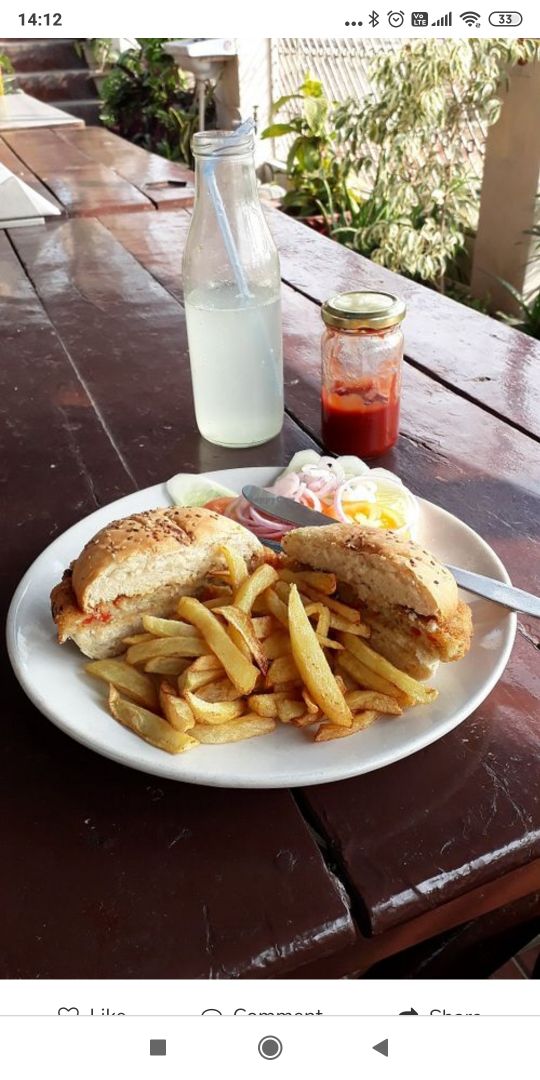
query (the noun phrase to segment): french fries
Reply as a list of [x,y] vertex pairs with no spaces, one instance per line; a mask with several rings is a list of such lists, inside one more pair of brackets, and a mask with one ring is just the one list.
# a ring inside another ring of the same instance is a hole
[[172,637],[155,637],[150,641],[130,646],[126,654],[126,659],[129,664],[135,664],[144,663],[155,656],[173,656],[178,658],[187,657],[196,657],[204,654],[208,650],[205,641],[200,637],[188,637],[183,635]]
[[153,657],[144,664],[144,671],[153,674],[158,674],[172,676],[179,676],[189,665],[189,659],[181,659],[173,657],[157,657]]
[[197,721],[204,724],[221,724],[239,718],[246,711],[243,700],[233,701],[227,701],[209,702],[202,699],[192,692],[186,690],[185,697],[190,708]]
[[355,713],[362,710],[374,710],[379,713],[390,715],[401,715],[402,708],[394,697],[367,690],[353,690],[345,693],[345,699],[351,710]]
[[[268,660],[264,649],[255,633],[252,620],[243,610],[232,605],[228,605],[217,609],[217,613],[223,616],[244,643],[260,671],[265,675],[268,668]],[[233,636],[232,641],[238,644]]]
[[257,597],[273,584],[279,578],[276,570],[268,564],[264,563],[256,569],[252,575],[243,582],[237,590],[234,597],[234,606],[239,608],[247,614],[250,614],[254,603]]
[[343,642],[349,651],[369,669],[382,677],[418,702],[425,703],[434,700],[437,696],[437,692],[433,687],[428,687],[401,671],[375,651],[363,641],[356,637],[345,633],[342,637]]
[[142,617],[143,632],[125,638],[126,655],[87,663],[86,672],[108,684],[110,715],[137,736],[167,753],[178,754],[202,744],[219,745],[270,733],[280,724],[299,729],[317,725],[310,738],[321,744],[362,731],[381,715],[400,716],[404,708],[432,701],[437,692],[394,667],[365,642],[371,631],[362,622],[359,612],[335,598],[337,582],[334,574],[263,564],[250,574],[242,557],[225,546],[218,552],[223,563],[207,576],[202,600],[183,596],[177,603],[178,618]]
[[253,737],[267,734],[274,730],[276,726],[275,720],[258,716],[254,714],[247,714],[240,719],[216,726],[196,725],[191,732],[195,740],[204,744],[220,744],[244,740]]
[[160,637],[169,636],[175,637],[182,636],[186,636],[191,638],[200,636],[195,631],[191,624],[182,621],[155,617],[147,615],[143,615],[142,620],[145,630],[151,635]]
[[278,571],[280,579],[291,584],[296,584],[301,589],[306,585],[326,595],[331,595],[336,591],[337,585],[337,577],[332,573],[313,571],[294,571],[284,568]]
[[236,592],[242,584],[248,577],[248,570],[244,559],[236,552],[224,545],[220,550],[220,554],[224,557],[226,564],[231,586]]
[[187,731],[195,725],[195,717],[188,704],[185,700],[177,695],[175,688],[165,682],[160,684],[159,697],[159,703],[164,716],[168,723],[175,729],[182,732]]
[[122,697],[111,683],[109,693],[109,709],[113,717],[123,725],[153,746],[172,754],[177,754],[197,746],[197,740],[186,733],[176,730],[164,719],[158,715]]
[[322,723],[319,727],[315,735],[315,742],[324,742],[333,740],[353,734],[364,729],[372,724],[377,717],[377,711],[368,710],[358,713],[354,716],[350,727],[346,727],[329,723]]
[[138,704],[153,709],[157,704],[157,694],[153,680],[147,675],[140,672],[125,661],[114,658],[93,661],[85,665],[85,669],[89,674],[111,684],[119,690],[127,694],[130,699]]
[[345,683],[352,689],[360,687],[367,688],[395,698],[401,706],[405,707],[415,704],[414,698],[404,693],[386,679],[371,670],[346,649],[344,652],[340,653],[337,662],[339,671],[343,674]]
[[289,601],[289,629],[294,660],[303,682],[313,700],[329,718],[333,723],[347,727],[352,724],[352,714],[341,691],[337,685],[320,644],[306,614],[296,585],[291,585]]
[[[179,613],[192,622],[203,635],[210,648],[220,660],[227,674],[235,686],[245,694],[249,694],[254,688],[257,678],[258,672],[256,667],[250,663],[228,636],[226,631],[218,620],[215,614],[204,607],[199,601],[194,598],[183,597],[179,603]],[[239,592],[252,581],[258,571],[241,586]]]

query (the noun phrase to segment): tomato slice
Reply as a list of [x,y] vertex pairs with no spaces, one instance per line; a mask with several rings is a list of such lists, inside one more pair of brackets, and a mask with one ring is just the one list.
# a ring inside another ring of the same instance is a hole
[[211,500],[204,505],[204,508],[214,511],[221,514],[225,514],[227,509],[234,500],[230,497],[226,496],[224,497],[219,497]]

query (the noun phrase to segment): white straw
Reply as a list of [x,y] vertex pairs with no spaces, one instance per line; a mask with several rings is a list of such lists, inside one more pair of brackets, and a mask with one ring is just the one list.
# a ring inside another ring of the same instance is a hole
[[205,160],[203,168],[209,191],[214,207],[218,224],[220,229],[226,250],[235,278],[237,287],[244,300],[250,300],[252,296],[240,259],[223,200],[216,181],[215,168],[220,153],[252,132],[254,125],[254,121],[250,118],[227,136],[224,145],[215,151],[212,156]]

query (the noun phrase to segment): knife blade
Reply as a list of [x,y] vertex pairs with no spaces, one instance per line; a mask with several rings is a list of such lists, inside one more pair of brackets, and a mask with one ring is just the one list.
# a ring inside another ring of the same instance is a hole
[[[448,568],[455,578],[458,585],[465,590],[488,599],[505,607],[540,618],[540,598],[500,581],[449,564]],[[247,501],[258,510],[270,517],[299,527],[320,526],[335,524],[333,519],[294,501],[254,485],[246,485],[242,492]]]

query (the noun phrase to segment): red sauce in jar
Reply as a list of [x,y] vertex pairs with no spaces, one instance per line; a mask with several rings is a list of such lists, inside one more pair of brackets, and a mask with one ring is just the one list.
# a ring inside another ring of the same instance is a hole
[[399,380],[396,375],[390,386],[388,396],[378,395],[376,383],[372,382],[354,386],[335,384],[331,390],[322,388],[322,437],[326,448],[338,454],[354,454],[364,459],[381,455],[396,442],[399,431]]

